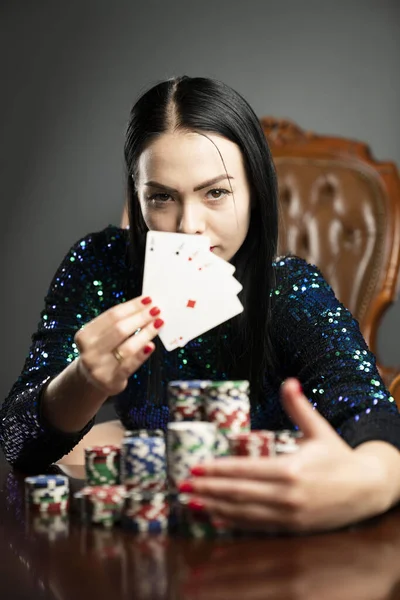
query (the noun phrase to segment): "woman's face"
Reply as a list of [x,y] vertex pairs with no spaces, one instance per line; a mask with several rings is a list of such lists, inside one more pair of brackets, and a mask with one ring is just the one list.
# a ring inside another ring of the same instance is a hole
[[203,235],[210,237],[210,247],[217,255],[226,260],[230,260],[236,253],[244,241],[249,227],[251,206],[250,192],[241,152],[237,145],[223,137],[213,134],[202,135],[194,132],[178,132],[164,133],[154,140],[140,156],[136,186],[142,213],[147,226],[151,230]]

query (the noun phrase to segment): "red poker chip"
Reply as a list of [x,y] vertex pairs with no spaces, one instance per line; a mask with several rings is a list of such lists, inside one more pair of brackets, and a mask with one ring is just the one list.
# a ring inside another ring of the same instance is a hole
[[125,498],[126,490],[125,486],[117,485],[103,485],[101,486],[87,486],[83,488],[79,491],[84,497],[99,501],[106,503],[118,502]]
[[[156,492],[154,493],[162,492],[166,492],[167,488],[166,480],[164,478],[163,480],[146,483],[146,492]],[[127,491],[135,491],[138,493],[143,493],[143,488],[141,483],[130,483],[128,480],[124,485]]]
[[256,430],[248,432],[233,433],[227,435],[229,445],[230,453],[235,456],[270,456],[275,454],[275,435],[273,431]]
[[142,519],[145,521],[150,521],[157,520],[161,517],[168,517],[168,506],[167,501],[159,506],[156,506],[150,502],[145,504],[142,504],[136,508],[131,508],[125,512],[128,517],[138,519]]
[[221,408],[216,408],[210,411],[208,419],[217,425],[218,429],[228,430],[234,425],[244,429],[250,426],[250,417],[248,413],[240,409],[237,409],[232,412],[228,414],[224,412]]
[[179,417],[188,418],[194,417],[200,419],[201,415],[202,417],[202,412],[200,411],[199,406],[188,406],[182,405],[184,406],[176,406],[173,408],[173,412],[175,416],[176,420],[179,420]]
[[98,457],[107,457],[111,452],[115,452],[119,453],[121,449],[117,446],[113,445],[105,445],[103,446],[92,446],[85,448],[85,452],[89,454],[94,455]]
[[57,514],[62,513],[68,510],[69,504],[69,500],[61,503],[59,502],[50,503],[34,504],[30,504],[30,510],[34,513],[39,514],[44,513],[48,513]]

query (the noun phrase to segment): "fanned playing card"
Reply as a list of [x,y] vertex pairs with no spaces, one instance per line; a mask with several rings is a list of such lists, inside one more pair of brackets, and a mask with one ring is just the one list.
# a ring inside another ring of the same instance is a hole
[[234,267],[210,251],[210,241],[206,236],[150,231],[147,236],[143,285],[142,294],[151,296],[154,302],[161,310],[161,315],[165,323],[158,335],[168,351],[187,344],[186,343],[243,311],[243,307],[236,295],[242,290],[241,284],[233,277]]

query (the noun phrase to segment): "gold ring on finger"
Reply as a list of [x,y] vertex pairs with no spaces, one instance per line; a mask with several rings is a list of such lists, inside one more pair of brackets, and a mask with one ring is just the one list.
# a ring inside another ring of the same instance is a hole
[[124,356],[121,353],[118,348],[115,348],[112,352],[112,353],[116,360],[120,363],[124,360]]

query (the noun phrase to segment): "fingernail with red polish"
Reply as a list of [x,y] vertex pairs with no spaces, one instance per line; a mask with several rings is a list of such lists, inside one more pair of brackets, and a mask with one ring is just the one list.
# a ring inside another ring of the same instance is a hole
[[194,489],[193,485],[191,482],[185,481],[186,482],[182,482],[179,486],[179,492],[184,493],[193,493]]
[[158,316],[156,315],[160,314],[160,309],[158,307],[154,307],[149,311],[151,316]]
[[154,323],[154,327],[157,329],[161,328],[164,324],[164,321],[162,319],[158,318],[159,319],[156,319]]
[[144,354],[146,354],[146,355],[151,353],[153,349],[151,346],[147,345],[146,345],[143,350]]
[[200,466],[195,466],[191,468],[191,474],[194,476],[204,476],[206,472],[204,467]]
[[187,506],[192,510],[196,511],[200,511],[204,510],[205,506],[203,502],[199,500],[195,499],[190,499],[188,502]]
[[152,301],[153,300],[149,297],[146,297],[142,299],[141,302],[143,305],[147,305],[151,303]]

